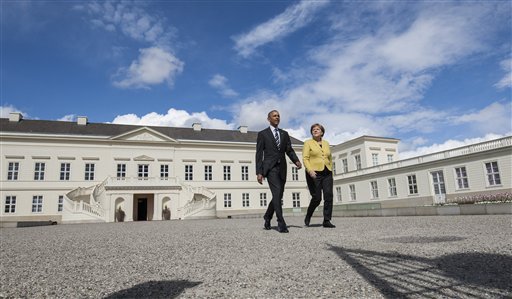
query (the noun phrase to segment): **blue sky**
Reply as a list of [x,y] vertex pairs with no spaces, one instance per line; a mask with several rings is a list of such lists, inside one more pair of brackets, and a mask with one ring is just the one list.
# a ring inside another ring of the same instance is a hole
[[282,119],[281,126],[300,139],[308,138],[310,124],[320,121],[327,129],[326,139],[335,144],[363,135],[401,138],[402,157],[422,154],[511,134],[512,42],[512,4],[508,1],[230,1],[4,1],[1,6],[1,118],[14,111],[22,112],[25,118],[52,120],[74,120],[78,116],[87,116],[90,122],[102,122],[189,127],[199,121],[207,128],[234,129],[246,124],[252,132],[267,126],[266,115],[270,109],[279,109]]

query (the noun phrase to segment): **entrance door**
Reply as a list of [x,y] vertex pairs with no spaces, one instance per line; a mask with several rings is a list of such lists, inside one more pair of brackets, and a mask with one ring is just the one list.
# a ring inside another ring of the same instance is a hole
[[147,221],[147,198],[139,198],[137,201],[137,221]]
[[439,204],[445,203],[446,201],[446,194],[444,178],[443,173],[442,171],[433,171],[435,172],[431,172],[433,184],[434,192],[434,203]]

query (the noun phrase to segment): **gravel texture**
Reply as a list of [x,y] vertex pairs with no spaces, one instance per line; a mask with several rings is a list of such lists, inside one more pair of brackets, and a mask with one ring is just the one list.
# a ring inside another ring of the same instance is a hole
[[334,218],[332,222],[338,227],[331,229],[321,227],[321,218],[312,218],[312,227],[303,227],[303,217],[286,217],[290,233],[282,234],[275,230],[275,219],[271,231],[263,231],[263,219],[234,219],[167,221],[67,225],[1,229],[0,272],[0,298],[310,298],[512,298],[512,216],[508,215],[481,216],[383,217],[348,218]]

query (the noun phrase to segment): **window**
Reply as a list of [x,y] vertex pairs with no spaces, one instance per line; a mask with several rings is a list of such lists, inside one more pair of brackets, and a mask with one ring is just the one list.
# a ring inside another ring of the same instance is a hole
[[409,193],[410,195],[419,193],[418,192],[418,188],[417,184],[416,175],[409,175],[407,176],[408,180],[408,185]]
[[230,208],[231,206],[231,194],[229,193],[224,193],[224,207],[226,208]]
[[117,171],[116,176],[118,180],[124,180],[126,176],[126,164],[117,164]]
[[392,154],[388,154],[387,157],[387,161],[389,162],[393,162],[393,155]]
[[224,180],[227,181],[231,180],[231,166],[227,165],[225,165],[224,167],[223,165],[224,175]]
[[35,196],[33,196],[32,207],[32,212],[42,212],[43,196],[39,195]]
[[91,163],[86,163],[85,166],[85,180],[88,181],[94,180],[94,176],[95,164]]
[[389,178],[388,181],[388,186],[389,196],[392,197],[396,197],[397,195],[396,183],[395,178]]
[[500,185],[501,183],[499,171],[498,167],[498,163],[495,161],[493,162],[485,163],[486,171],[487,175],[488,183],[489,186]]
[[241,166],[242,181],[248,181],[249,179],[249,167],[247,166]]
[[466,167],[457,167],[459,168],[455,168],[456,180],[457,185],[457,189],[464,189],[469,188],[468,178],[467,176]]
[[212,179],[212,165],[205,165],[204,167],[205,181],[211,181]]
[[346,173],[348,172],[348,161],[345,157],[345,159],[342,159],[343,172]]
[[378,153],[372,153],[372,160],[373,166],[375,166],[379,165],[379,157]]
[[332,169],[333,175],[336,175],[336,162],[334,161],[332,161]]
[[193,165],[185,165],[185,180],[188,181],[192,181],[193,179]]
[[6,213],[15,213],[16,203],[16,196],[6,196],[5,200],[5,204],[4,211]]
[[168,180],[169,176],[169,165],[167,164],[161,164],[160,167],[160,179],[163,180]]
[[58,205],[57,210],[58,212],[62,212],[63,210],[63,204],[64,196],[60,195],[58,199]]
[[294,166],[291,168],[292,172],[292,181],[298,181],[299,178],[298,173],[298,168]]
[[242,206],[245,207],[249,207],[249,193],[242,193]]
[[361,163],[361,159],[360,155],[357,155],[354,157],[356,166],[356,170],[360,170],[362,167]]
[[292,204],[293,208],[300,208],[300,193],[298,192],[293,192],[292,195]]
[[267,193],[260,193],[260,207],[264,207],[267,206]]
[[371,181],[370,184],[371,189],[372,199],[377,199],[379,198],[378,187],[377,181]]
[[356,201],[356,193],[355,186],[356,185],[352,184],[350,186],[349,184],[350,193],[350,197],[351,201]]
[[141,180],[147,180],[149,176],[149,164],[138,164],[138,179]]
[[60,170],[60,180],[63,181],[68,181],[70,178],[70,163],[61,163]]
[[44,180],[45,164],[45,163],[40,162],[36,162],[35,165],[34,180]]
[[336,189],[336,198],[337,202],[341,202],[342,200],[342,195],[341,191],[342,191],[340,186],[337,186]]
[[9,162],[8,166],[7,179],[8,180],[18,180],[19,166],[19,162]]

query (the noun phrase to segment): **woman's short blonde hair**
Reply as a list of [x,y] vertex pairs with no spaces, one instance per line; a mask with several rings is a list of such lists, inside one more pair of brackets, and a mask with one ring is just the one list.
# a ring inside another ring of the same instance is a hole
[[310,129],[310,133],[312,134],[313,129],[316,127],[320,128],[320,129],[322,132],[322,138],[325,133],[325,129],[321,124],[317,123],[316,123],[312,125]]

